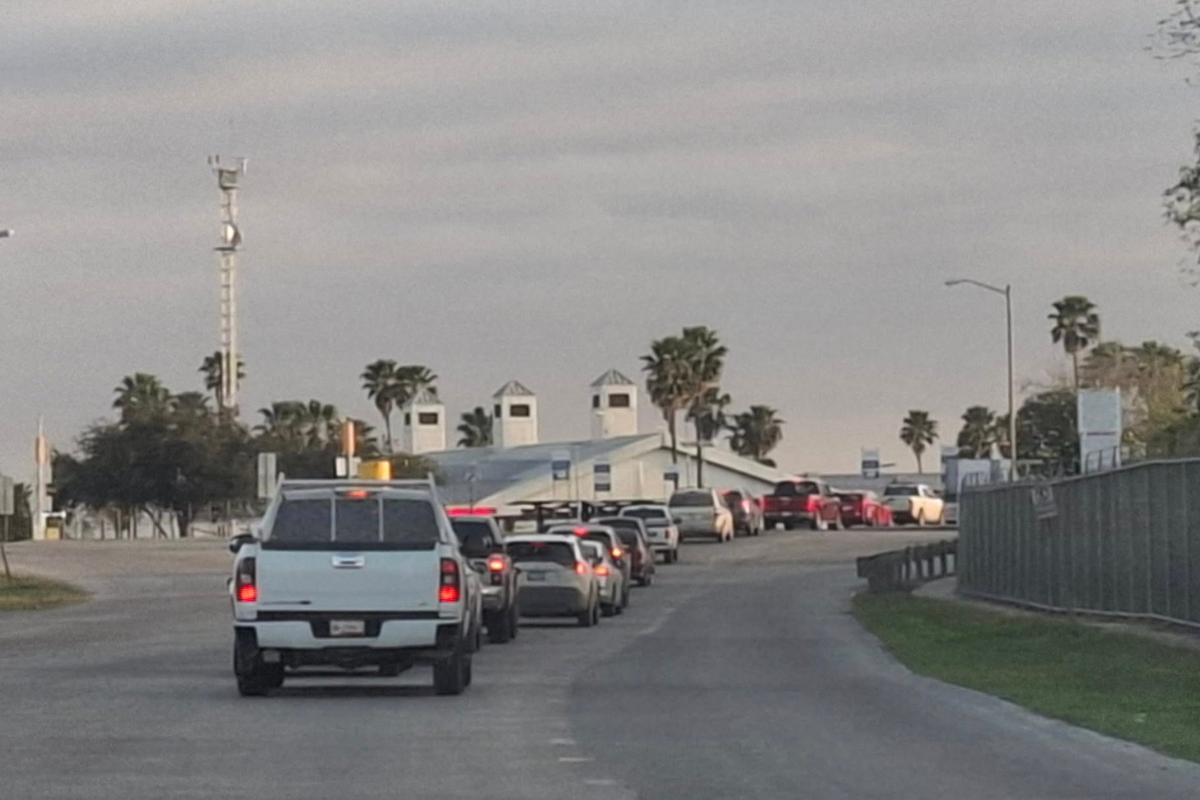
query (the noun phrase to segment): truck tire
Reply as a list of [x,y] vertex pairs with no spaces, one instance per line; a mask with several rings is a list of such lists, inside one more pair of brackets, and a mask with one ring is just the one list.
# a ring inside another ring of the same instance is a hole
[[509,610],[490,612],[487,616],[486,624],[488,637],[488,641],[495,644],[501,644],[509,642],[512,638],[512,617],[511,608]]
[[[264,664],[258,648],[250,641],[250,637],[236,635],[233,656],[234,669],[239,695],[244,697],[265,696],[271,688],[274,676],[269,672],[268,665]],[[278,670],[282,673],[282,664]]]
[[602,616],[607,617],[614,617],[617,613],[617,605],[616,601],[611,603],[602,603],[601,608]]
[[520,627],[519,599],[515,599],[510,608],[510,622],[509,620],[511,640],[517,638]]
[[435,663],[433,667],[434,687],[436,695],[448,696],[461,694],[467,685],[469,668],[469,658],[465,651],[465,643],[460,642],[449,657]]

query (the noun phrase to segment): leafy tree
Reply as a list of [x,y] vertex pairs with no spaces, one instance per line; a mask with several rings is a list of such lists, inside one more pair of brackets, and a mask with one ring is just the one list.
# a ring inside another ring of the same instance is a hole
[[703,396],[693,403],[688,412],[687,419],[693,422],[696,428],[698,440],[706,442],[713,442],[721,432],[729,428],[730,420],[725,410],[732,402],[729,393],[722,393],[719,388],[709,388]]
[[748,411],[734,415],[730,428],[732,432],[730,443],[733,450],[741,456],[752,459],[765,465],[775,467],[775,462],[767,456],[779,443],[783,437],[782,428],[784,421],[779,419],[777,410],[765,405],[751,405]]
[[[221,352],[219,350],[204,358],[198,371],[204,375],[204,385],[206,390],[212,393],[219,409],[223,407],[224,382],[223,380],[224,366]],[[239,388],[245,377],[245,362],[239,357],[237,361],[237,372],[236,381]]]
[[958,435],[956,443],[961,453],[970,458],[983,458],[988,455],[993,444],[998,441],[997,436],[996,413],[984,406],[970,406],[962,416],[963,426]]
[[485,447],[492,445],[492,417],[482,406],[476,406],[472,411],[461,414],[461,422],[456,429],[461,435],[457,446],[466,448]]
[[1095,304],[1083,296],[1068,296],[1053,304],[1055,311],[1047,316],[1054,324],[1051,331],[1051,336],[1054,343],[1062,343],[1064,350],[1072,359],[1074,387],[1077,394],[1080,387],[1079,353],[1091,346],[1100,335],[1100,320]]
[[142,419],[166,413],[171,394],[156,376],[145,373],[137,373],[125,377],[114,391],[117,395],[112,407],[120,410],[122,421],[127,422],[137,419]]
[[[710,402],[723,399],[718,388],[728,348],[720,344],[717,332],[703,325],[683,328],[682,338],[686,345],[693,378],[692,394],[688,401],[689,410],[687,418],[694,423],[696,433],[697,465],[697,486],[703,487],[703,445],[720,427],[715,418],[716,412],[710,408]],[[729,395],[724,395],[725,404],[729,402]]]
[[391,416],[396,407],[396,401],[401,387],[397,371],[397,363],[393,360],[379,359],[367,365],[361,376],[364,389],[384,420],[388,452],[393,449],[393,439],[391,421]]
[[1041,461],[1051,473],[1074,472],[1079,462],[1079,439],[1077,425],[1076,398],[1071,389],[1053,389],[1029,397],[1022,403],[1017,415],[1018,441],[1018,455],[1022,460]]
[[932,445],[938,437],[937,422],[930,418],[928,411],[910,410],[907,417],[903,421],[900,433],[900,438],[913,452],[916,459],[919,473],[923,473],[922,456],[927,446]]
[[652,402],[661,410],[668,427],[673,463],[678,463],[677,428],[677,413],[687,407],[696,390],[695,362],[690,344],[679,336],[669,336],[652,342],[649,354],[642,356],[643,370],[647,375],[646,384],[648,394]]

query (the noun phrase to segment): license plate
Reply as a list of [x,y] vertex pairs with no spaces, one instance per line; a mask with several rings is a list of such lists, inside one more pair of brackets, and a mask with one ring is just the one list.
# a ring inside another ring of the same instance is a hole
[[546,573],[542,572],[529,572],[525,574],[529,582],[544,582],[546,578]]
[[330,635],[336,637],[342,637],[363,636],[365,633],[365,622],[361,620],[330,620]]

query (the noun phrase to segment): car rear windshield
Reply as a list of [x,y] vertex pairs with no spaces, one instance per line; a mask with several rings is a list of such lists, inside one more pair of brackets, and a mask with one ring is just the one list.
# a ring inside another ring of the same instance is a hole
[[489,549],[495,545],[493,529],[490,523],[482,520],[451,519],[451,524],[461,547],[464,552],[475,552],[476,550]]
[[263,546],[268,549],[329,549],[418,550],[433,549],[439,538],[438,525],[432,504],[428,501],[405,499],[383,499],[380,495],[365,498],[329,497],[284,499],[278,508],[269,535],[265,537]]
[[797,482],[787,481],[776,484],[772,493],[773,497],[789,497],[810,495],[819,493],[819,485],[813,482]]
[[510,542],[507,549],[513,563],[541,562],[552,563],[573,568],[576,560],[575,553],[572,547],[563,542],[529,541]]
[[636,520],[627,518],[609,518],[598,521],[598,523],[614,529],[624,540],[626,531],[635,536],[640,529],[640,525]]
[[863,497],[863,494],[851,493],[839,493],[838,496],[841,500],[854,502],[861,501]]
[[709,507],[713,506],[713,502],[712,495],[707,492],[690,492],[672,495],[669,505],[673,507]]
[[889,486],[885,488],[884,495],[887,496],[914,496],[918,495],[918,489],[914,486]]
[[622,516],[627,517],[643,519],[648,525],[661,524],[665,524],[669,518],[666,510],[655,508],[633,508],[622,511]]

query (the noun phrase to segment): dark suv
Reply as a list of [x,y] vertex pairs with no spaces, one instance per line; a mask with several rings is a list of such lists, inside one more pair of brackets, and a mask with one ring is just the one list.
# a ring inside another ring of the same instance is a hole
[[451,517],[451,525],[458,539],[460,551],[480,577],[484,621],[490,642],[504,644],[517,636],[519,627],[519,603],[517,574],[507,553],[498,526],[493,518],[487,516]]
[[592,521],[596,524],[608,526],[617,533],[631,557],[631,577],[641,586],[651,586],[656,569],[655,562],[649,545],[643,519],[634,517],[605,517]]

